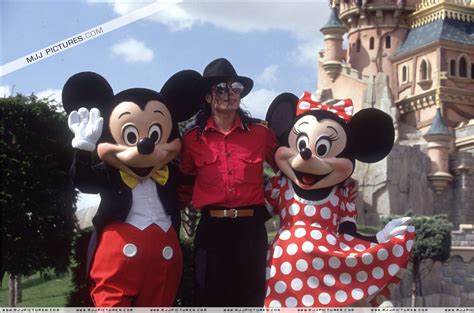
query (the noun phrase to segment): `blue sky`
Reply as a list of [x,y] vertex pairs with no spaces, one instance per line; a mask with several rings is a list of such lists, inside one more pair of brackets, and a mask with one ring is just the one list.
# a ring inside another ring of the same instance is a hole
[[[255,83],[254,91],[242,101],[253,116],[263,118],[269,104],[278,93],[289,91],[299,95],[305,90],[314,91],[316,87],[318,51],[323,47],[323,38],[318,29],[326,22],[329,12],[328,2],[323,0],[317,1],[188,1],[184,2],[99,37],[76,46],[1,77],[0,86],[0,97],[13,93],[35,94],[60,100],[61,89],[65,81],[75,73],[83,71],[94,71],[105,77],[116,92],[133,87],[144,87],[159,90],[168,77],[177,71],[190,68],[201,72],[208,63],[217,57],[226,57],[232,62],[239,74],[253,78]],[[150,3],[145,1],[83,1],[0,1],[1,43],[0,60],[2,65],[139,8]]]

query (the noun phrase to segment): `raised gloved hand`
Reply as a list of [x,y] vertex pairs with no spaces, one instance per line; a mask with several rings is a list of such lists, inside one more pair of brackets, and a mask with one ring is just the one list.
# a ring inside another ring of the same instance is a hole
[[68,123],[69,129],[76,135],[72,141],[72,147],[76,149],[88,151],[94,151],[96,147],[96,144],[100,137],[102,132],[103,123],[103,119],[100,115],[100,111],[96,108],[92,108],[90,112],[85,108],[81,108],[77,111],[72,111],[69,115],[68,119]]
[[392,237],[403,234],[407,231],[409,225],[405,225],[412,219],[409,217],[401,217],[403,218],[398,218],[393,220],[386,224],[384,228],[376,234],[376,238],[378,242],[379,243],[383,243],[389,241]]

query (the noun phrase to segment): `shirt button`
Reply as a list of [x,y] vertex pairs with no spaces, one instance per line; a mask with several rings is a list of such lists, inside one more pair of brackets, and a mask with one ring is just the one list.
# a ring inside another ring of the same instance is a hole
[[228,172],[228,175],[232,175],[232,171],[230,169]]
[[230,152],[227,152],[226,155],[226,157],[230,157],[231,156]]

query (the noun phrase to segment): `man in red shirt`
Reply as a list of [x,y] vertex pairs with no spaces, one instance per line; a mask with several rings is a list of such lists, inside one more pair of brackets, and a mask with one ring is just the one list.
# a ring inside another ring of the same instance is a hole
[[278,144],[273,132],[260,120],[250,118],[239,106],[241,98],[245,97],[253,87],[253,82],[249,77],[238,76],[232,65],[228,60],[222,58],[212,61],[205,69],[203,74],[207,104],[200,113],[195,127],[186,133],[183,139],[180,168],[184,178],[179,194],[181,204],[185,206],[192,200],[193,206],[203,213],[196,232],[195,248],[196,306],[240,306],[255,307],[262,306],[265,295],[265,268],[267,245],[267,234],[264,222],[269,216],[264,205],[263,174],[263,162],[267,161],[275,170],[274,152]]

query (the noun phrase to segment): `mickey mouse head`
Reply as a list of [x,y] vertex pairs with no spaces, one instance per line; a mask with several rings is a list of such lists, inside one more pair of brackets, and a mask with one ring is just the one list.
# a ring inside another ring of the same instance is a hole
[[160,92],[143,88],[135,88],[127,89],[115,95],[111,87],[105,78],[93,72],[84,72],[76,74],[69,78],[64,87],[62,97],[64,107],[69,116],[69,126],[75,135],[72,144],[74,148],[87,151],[93,151],[98,143],[97,152],[102,161],[138,179],[146,179],[178,155],[181,145],[179,138],[178,122],[188,119],[197,112],[203,101],[203,96],[200,87],[202,77],[198,72],[187,70],[177,73],[167,80]]

